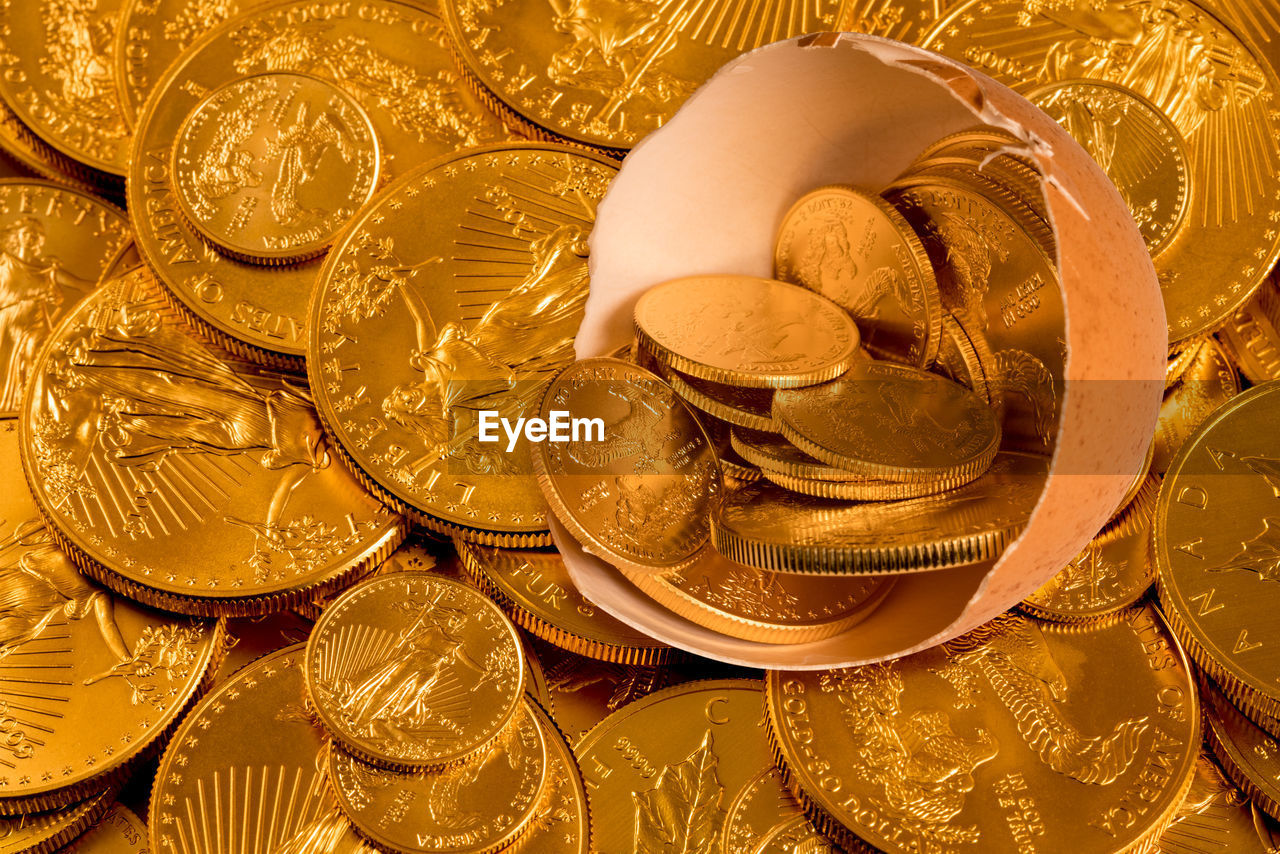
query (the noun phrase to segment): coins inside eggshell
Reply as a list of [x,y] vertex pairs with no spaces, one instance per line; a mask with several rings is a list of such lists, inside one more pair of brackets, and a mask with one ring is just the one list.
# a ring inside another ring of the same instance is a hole
[[[720,383],[755,388],[789,388],[823,382],[845,373],[859,356],[860,337],[856,325],[838,304],[798,285],[744,276],[719,275],[687,277],[659,284],[644,292],[636,303],[634,317],[638,343],[661,363],[691,376]],[[714,328],[708,329],[707,318],[715,318]]]
[[662,379],[639,366],[613,359],[599,358],[577,361],[551,380],[543,398],[539,414],[549,421],[558,412],[563,418],[567,442],[539,442],[532,451],[539,484],[556,517],[578,540],[599,556],[637,571],[664,571],[691,564],[706,544],[710,516],[721,494],[721,469],[709,439],[695,416]]
[[939,352],[933,370],[971,390],[981,399],[993,405],[998,405],[999,401],[992,398],[991,386],[986,375],[993,358],[984,338],[970,332],[965,321],[954,312],[945,312],[941,328]]
[[240,78],[215,89],[196,105],[178,130],[171,156],[174,196],[189,225],[218,250],[249,263],[282,264],[305,260],[323,253],[357,210],[370,200],[380,180],[381,148],[372,121],[358,101],[335,84],[311,75],[272,72]]
[[496,741],[517,713],[524,690],[523,649],[514,626],[494,603],[467,584],[425,573],[392,573],[357,584],[325,610],[308,639],[304,667],[308,695],[325,730],[347,751],[379,767],[412,769],[440,768],[461,762]]

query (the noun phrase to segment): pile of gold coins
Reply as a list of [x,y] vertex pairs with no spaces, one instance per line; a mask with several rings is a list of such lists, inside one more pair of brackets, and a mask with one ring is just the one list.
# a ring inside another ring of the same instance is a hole
[[[903,854],[1275,854],[1280,840],[1280,514],[1280,156],[1277,9],[1233,0],[664,3],[648,0],[9,0],[0,18],[0,516],[0,853],[335,854],[814,854],[839,851]],[[1168,312],[1170,345],[1165,398],[1147,458],[1120,505],[1080,555],[1024,603],[958,639],[887,662],[834,670],[752,670],[705,659],[644,634],[577,590],[568,560],[598,561],[658,609],[732,644],[803,645],[856,636],[910,572],[938,581],[996,559],[1026,526],[1054,453],[1067,370],[1057,244],[1039,173],[1015,135],[984,125],[937,139],[889,187],[811,187],[778,223],[774,279],[699,275],[653,285],[636,304],[634,344],[608,358],[575,360],[574,341],[589,293],[589,235],[620,160],[730,58],[779,38],[847,29],[915,43],[973,66],[1017,90],[1065,127],[1111,177],[1148,245]]]

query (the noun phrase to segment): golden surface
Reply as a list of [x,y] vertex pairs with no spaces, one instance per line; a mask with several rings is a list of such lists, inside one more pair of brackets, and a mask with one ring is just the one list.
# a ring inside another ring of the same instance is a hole
[[205,698],[181,723],[160,763],[151,794],[149,819],[152,852],[188,851],[210,854],[223,850],[218,840],[244,839],[243,854],[324,851],[333,854],[356,854],[364,850],[360,839],[337,808],[323,762],[328,740],[306,709],[302,670],[303,645],[296,645],[262,658]]
[[823,295],[845,308],[857,323],[863,344],[874,356],[928,368],[938,356],[942,314],[933,267],[915,232],[893,207],[880,198],[851,187],[822,187],[801,197],[786,214],[779,229],[775,253],[775,274],[778,279],[801,285]]
[[784,389],[774,393],[773,410],[783,435],[804,452],[828,464],[868,478],[948,483],[972,481],[989,467],[1000,446],[1000,427],[991,408],[971,391],[943,377],[903,365],[866,360],[859,363],[834,382],[797,389]]
[[334,459],[302,378],[244,362],[195,337],[162,298],[152,275],[140,268],[99,288],[62,322],[45,346],[35,368],[22,420],[23,465],[41,510],[80,567],[116,590],[172,610],[203,615],[263,613],[281,609],[339,583],[388,554],[405,535],[404,521],[375,500]]
[[337,85],[316,77],[293,73],[265,73],[242,78],[213,90],[192,110],[178,130],[170,166],[176,202],[188,223],[215,248],[243,261],[279,264],[300,261],[322,254],[356,211],[371,199],[380,180],[381,150],[372,121],[357,101]]
[[464,763],[449,768],[415,772],[393,771],[366,764],[334,745],[328,764],[329,777],[343,813],[350,818],[357,831],[382,849],[409,854],[491,854],[515,842],[531,828],[532,819],[543,798],[543,787],[549,784],[547,742],[557,736],[549,719],[534,703],[524,699],[506,731]]
[[[1022,0],[970,0],[951,10],[921,41],[925,47],[966,62],[1025,94],[1049,84],[1067,87],[1059,115],[1069,131],[1104,168],[1130,204],[1149,243],[1161,252],[1157,260],[1173,346],[1221,326],[1256,289],[1280,255],[1280,235],[1270,218],[1280,210],[1280,145],[1273,104],[1280,83],[1247,44],[1210,12],[1191,0],[1101,4],[1044,4]],[[1186,155],[1177,158],[1178,136]]]
[[1280,292],[1274,275],[1264,281],[1253,298],[1233,314],[1219,332],[1217,337],[1225,347],[1233,362],[1243,376],[1251,382],[1258,383],[1280,378]]
[[0,415],[11,416],[19,409],[20,398],[40,345],[65,314],[93,289],[118,255],[133,240],[130,224],[122,211],[85,192],[34,179],[9,179],[0,181]]
[[587,244],[597,204],[616,169],[609,161],[565,147],[521,144],[461,155],[426,166],[398,181],[362,212],[329,255],[310,308],[308,370],[322,419],[362,477],[424,525],[473,540],[514,547],[548,544],[545,502],[532,475],[528,442],[520,440],[513,455],[505,452],[506,442],[480,443],[478,429],[479,410],[493,410],[509,420],[534,414],[546,381],[573,360],[572,346],[588,291]]
[[[27,815],[0,817],[0,854],[47,854],[60,848],[83,833],[87,827],[100,820],[107,821],[101,817],[112,805],[115,789],[109,788],[88,798],[51,811]],[[101,854],[116,854],[109,849],[102,849]],[[98,848],[87,848],[91,854],[98,854]],[[86,841],[95,835],[96,831],[85,835]]]
[[1250,796],[1256,804],[1274,819],[1280,820],[1280,746],[1275,739],[1247,718],[1233,706],[1216,686],[1202,680],[1201,690],[1205,711],[1207,740],[1213,752],[1232,781]]
[[533,459],[539,483],[558,520],[581,542],[589,543],[592,551],[614,562],[643,572],[680,568],[695,560],[707,541],[709,520],[721,492],[721,471],[710,441],[693,414],[660,378],[638,366],[613,359],[599,358],[578,361],[556,377],[547,389],[539,411],[545,419],[554,411],[568,412],[571,418],[600,418],[604,423],[602,439],[536,444]]
[[82,576],[45,526],[22,481],[15,421],[0,420],[0,619],[0,705],[4,737],[0,758],[0,815],[59,807],[100,791],[127,766],[159,742],[208,683],[206,679],[221,653],[222,625],[184,619],[154,611],[105,590]]
[[849,315],[833,302],[802,287],[765,279],[728,275],[681,278],[648,289],[635,305],[635,325],[639,344],[661,363],[684,373],[710,381],[753,388],[789,388],[823,382],[846,372],[858,357],[859,333]]
[[536,648],[547,669],[547,685],[551,700],[547,708],[571,745],[576,745],[588,731],[613,712],[670,684],[675,670],[671,667],[653,667],[601,662],[561,650],[545,644],[538,644]]
[[1203,753],[1197,762],[1191,787],[1168,828],[1161,834],[1154,854],[1275,854],[1275,848],[1263,840],[1255,821],[1250,801],[1225,778],[1222,771],[1208,754]]
[[933,369],[938,373],[949,378],[974,392],[981,400],[992,404],[992,390],[987,377],[987,369],[994,369],[993,356],[982,335],[970,332],[960,317],[948,311],[944,313],[941,327],[939,353]]
[[1217,410],[1185,445],[1164,478],[1154,516],[1154,544],[1161,602],[1191,657],[1232,695],[1249,695],[1263,713],[1280,718],[1280,657],[1275,654],[1278,626],[1274,617],[1280,598],[1275,549],[1272,543],[1280,522],[1271,516],[1277,498],[1276,463],[1280,450],[1274,425],[1280,416],[1280,384],[1273,382],[1254,387]]
[[515,628],[492,601],[465,584],[426,573],[392,573],[356,585],[326,609],[308,639],[304,668],[308,694],[323,726],[345,749],[370,762],[391,768],[436,768],[462,761],[498,738],[517,712],[524,689],[523,649]]
[[[311,74],[337,84],[368,113],[382,147],[384,174],[394,179],[420,164],[466,147],[506,138],[502,125],[452,75],[445,34],[437,18],[417,5],[388,0],[316,7],[311,0],[294,0],[256,9],[209,31],[184,52],[155,86],[157,91],[137,120],[128,186],[129,208],[134,212],[139,247],[174,300],[209,334],[256,360],[299,368],[306,347],[306,308],[321,265],[318,261],[277,269],[236,261],[211,250],[181,218],[170,165],[178,129],[209,91],[244,75],[269,71]],[[326,146],[319,137],[307,145]]]
[[[799,804],[786,788],[782,773],[777,767],[769,767],[742,788],[727,809],[721,851],[725,854],[752,854],[762,849],[773,834],[787,828],[797,819],[807,823]],[[806,854],[819,854],[820,849],[810,851],[806,849]]]
[[586,789],[577,761],[564,736],[540,707],[529,704],[537,718],[546,743],[547,763],[544,797],[524,834],[517,842],[517,850],[534,854],[588,854],[590,842],[590,819]]
[[672,387],[678,396],[688,404],[704,413],[734,426],[755,430],[777,432],[777,425],[772,414],[773,391],[769,389],[739,387],[717,383],[686,375],[657,363],[658,372]]
[[1028,617],[1007,616],[934,649],[891,662],[821,673],[771,672],[767,678],[769,735],[811,818],[840,841],[858,837],[890,854],[928,850],[1010,851],[1031,848],[1044,854],[1113,854],[1156,837],[1172,819],[1189,785],[1200,750],[1200,715],[1195,689],[1183,654],[1152,609],[1131,609],[1117,620],[1085,628],[1040,623]]
[[1202,422],[1241,390],[1239,376],[1226,350],[1216,339],[1210,338],[1197,348],[1194,356],[1179,379],[1166,391],[1156,427],[1153,445],[1152,469],[1157,472],[1166,472],[1176,455]]
[[516,550],[483,546],[456,539],[455,544],[467,577],[503,608],[513,621],[536,636],[571,652],[605,661],[627,664],[660,664],[670,659],[675,651],[670,647],[615,619],[586,600],[573,584],[558,551]]
[[712,520],[712,544],[727,558],[765,570],[821,574],[901,572],[921,571],[970,564],[995,557],[1023,528],[1048,473],[1048,459],[1039,455],[1003,452],[981,478],[945,494],[902,501],[854,504],[796,494],[772,485],[756,484],[728,494]]
[[764,694],[758,680],[716,680],[690,683],[658,692],[615,712],[591,730],[575,748],[586,783],[592,818],[592,851],[714,851],[720,844],[728,809],[740,791],[771,765],[768,748],[761,726]]
[[90,193],[106,192],[112,190],[100,175],[56,151],[41,140],[26,127],[0,98],[0,150],[11,161],[14,168],[6,170],[4,174],[11,177],[26,177],[33,176],[53,180],[70,187]]
[[83,854],[150,854],[148,826],[123,804],[115,803],[104,816],[97,821],[91,830],[81,836],[75,843],[74,850]]

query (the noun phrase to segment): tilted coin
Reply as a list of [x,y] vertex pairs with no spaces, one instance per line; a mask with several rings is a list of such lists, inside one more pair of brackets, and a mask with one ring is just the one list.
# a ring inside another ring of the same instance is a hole
[[687,374],[710,381],[753,388],[789,388],[823,382],[845,373],[859,356],[859,332],[847,313],[833,302],[798,285],[743,276],[719,275],[679,278],[650,288],[637,300],[634,318],[639,344],[663,364]]
[[858,325],[863,344],[873,355],[921,367],[931,366],[938,353],[942,319],[942,312],[931,262],[913,229],[894,208],[877,196],[849,187],[834,186],[817,189],[802,196],[785,215],[778,234],[775,252],[775,274],[781,280],[799,284],[825,296],[847,309]]
[[235,839],[242,854],[323,851],[335,854],[355,854],[364,850],[361,840],[338,809],[324,762],[327,739],[306,708],[302,671],[302,644],[269,655],[242,670],[231,680],[210,694],[181,722],[160,763],[151,795],[149,816],[153,849],[164,854],[214,854]]
[[384,191],[356,220],[328,256],[309,314],[308,368],[322,419],[364,479],[428,528],[511,548],[548,544],[546,504],[532,474],[526,417],[534,416],[546,382],[573,359],[573,345],[588,292],[587,243],[596,208],[617,168],[607,160],[565,147],[523,144],[460,155],[425,166]]
[[[1206,335],[1192,340],[1181,345],[1169,354],[1166,365],[1165,386],[1167,390],[1178,381],[1210,337]],[[1255,294],[1249,305],[1256,301],[1259,294]]]
[[[966,62],[1024,94],[1046,86],[1077,87],[1063,101],[1059,117],[1070,134],[1102,165],[1128,202],[1150,243],[1154,240],[1170,334],[1174,346],[1217,328],[1250,297],[1280,255],[1280,231],[1272,228],[1271,216],[1280,211],[1280,147],[1272,104],[1280,83],[1245,42],[1208,10],[1191,0],[1106,6],[1100,10],[1080,4],[1043,5],[1019,0],[970,0],[952,9],[922,41],[924,47]],[[1190,192],[1178,190],[1184,176]]]
[[1280,519],[1273,513],[1280,490],[1280,443],[1272,426],[1280,415],[1280,382],[1262,384],[1229,401],[1201,425],[1173,462],[1161,486],[1154,518],[1154,541],[1160,600],[1189,655],[1239,704],[1245,695],[1264,714],[1280,718],[1280,656],[1276,656],[1277,625],[1273,615],[1280,604],[1280,568],[1274,543],[1280,532]]
[[586,788],[576,758],[564,736],[541,708],[535,708],[546,744],[547,768],[543,799],[524,834],[518,841],[518,851],[528,854],[588,854],[591,839],[590,820]]
[[[127,190],[141,251],[177,304],[201,329],[243,355],[270,364],[301,367],[306,344],[306,308],[321,265],[318,261],[278,268],[235,261],[210,248],[183,219],[175,193],[175,178],[170,167],[179,127],[210,91],[238,77],[265,72],[315,75],[337,85],[368,114],[383,150],[383,174],[392,179],[425,162],[463,148],[506,137],[501,122],[456,80],[440,20],[418,4],[387,0],[317,6],[310,0],[293,0],[251,9],[204,34],[170,66],[137,121]],[[198,168],[225,172],[230,183],[239,188],[248,167],[284,199],[305,196],[314,190],[308,170],[280,169],[297,158],[335,157],[340,145],[326,134],[326,112],[296,123],[292,115],[266,116],[262,128],[282,142],[275,153],[246,162],[233,139],[241,122],[226,122],[228,146],[211,146]],[[394,269],[400,263],[387,258],[386,266]]]
[[893,579],[858,577],[832,579],[824,576],[788,574],[762,570],[727,559],[712,549],[704,549],[699,558],[687,567],[658,574],[621,571],[640,590],[675,613],[728,636],[766,643],[807,643],[840,634],[868,617],[891,590]]
[[567,652],[543,643],[536,643],[539,660],[545,661],[547,684],[552,701],[547,708],[552,714],[558,727],[575,746],[588,731],[613,712],[670,684],[673,674],[671,667],[638,666],[604,662]]
[[586,600],[574,585],[557,550],[514,550],[483,546],[459,540],[454,542],[466,574],[479,588],[498,603],[513,621],[537,637],[571,652],[605,661],[637,665],[663,664],[677,654],[676,650],[619,621]]
[[0,5],[0,47],[5,71],[0,82],[0,96],[26,127],[56,151],[107,176],[123,177],[130,157],[129,138],[116,89],[114,58],[114,33],[123,0],[97,0],[87,3],[47,4],[9,1]]
[[[102,817],[112,806],[115,796],[114,786],[82,800],[47,812],[0,817],[0,854],[47,854],[60,848],[80,836],[85,834],[75,847],[77,851],[86,850],[94,854],[117,854],[116,850],[108,848],[82,847],[92,842],[98,831],[94,830],[86,834],[84,830],[100,820],[108,821]],[[119,854],[131,850],[121,848]]]
[[682,374],[678,371],[664,367],[659,364],[659,373],[686,403],[702,412],[735,426],[762,431],[776,431],[776,425],[771,410],[773,393],[771,389],[748,388],[721,384]]
[[1006,197],[1015,203],[1014,207],[1029,213],[1035,222],[1033,229],[1044,239],[1046,252],[1052,257],[1057,256],[1057,239],[1050,222],[1043,185],[1044,177],[1039,168],[1025,153],[1027,143],[1003,128],[982,125],[946,136],[927,147],[918,157],[913,169],[925,169],[935,166],[953,167],[962,165],[969,180],[993,182],[1004,190]]
[[1003,451],[983,477],[942,495],[893,502],[851,503],[799,495],[773,485],[755,484],[728,494],[711,521],[712,544],[731,560],[766,570],[820,574],[911,572],[971,564],[998,556],[1025,526],[1048,475],[1048,457]]
[[151,854],[148,826],[136,814],[122,804],[116,802],[106,814],[96,821],[93,827],[76,841],[74,850],[83,854]]
[[835,381],[803,388],[778,390],[774,395],[773,411],[783,435],[802,451],[828,464],[869,478],[938,482],[969,481],[983,474],[1000,448],[1000,427],[991,408],[971,391],[943,377],[916,368],[884,362],[863,361]]
[[1152,469],[1157,472],[1167,471],[1177,453],[1203,421],[1230,399],[1240,393],[1240,382],[1236,370],[1223,346],[1215,339],[1210,339],[1198,348],[1195,356],[1179,380],[1166,393],[1161,407],[1153,441]]
[[769,733],[793,789],[821,830],[859,850],[859,840],[891,854],[935,850],[966,852],[1029,850],[1078,854],[1139,850],[1168,825],[1189,786],[1200,749],[1200,711],[1185,657],[1152,608],[1127,611],[1121,619],[1085,628],[1042,623],[1026,617],[1005,616],[944,645],[892,662],[825,672],[770,672],[767,679]]
[[47,145],[32,133],[9,107],[0,98],[0,151],[10,159],[14,166],[26,171],[11,172],[11,177],[23,177],[33,175],[52,180],[84,192],[95,193],[103,192],[105,188],[100,175],[74,161]]
[[[1274,848],[1264,844],[1255,825],[1250,801],[1228,780],[1210,755],[1203,753],[1197,762],[1191,787],[1168,828],[1161,835],[1152,854],[1216,854],[1221,851],[1236,854],[1274,854]],[[1205,701],[1206,710],[1212,701]]]
[[774,833],[789,826],[796,818],[808,823],[799,804],[786,788],[782,773],[777,767],[769,767],[740,790],[726,811],[722,845],[723,854],[752,854],[760,849]]
[[462,64],[500,111],[524,125],[531,136],[564,139],[604,149],[626,150],[665,122],[688,96],[728,60],[757,46],[797,35],[838,29],[842,3],[832,0],[807,5],[779,0],[748,6],[717,0],[698,6],[664,6],[654,3],[625,7],[595,4],[589,0],[559,0],[551,5],[533,0],[497,0],[483,3],[450,0],[440,7],[452,35]]
[[1206,734],[1209,745],[1229,777],[1262,809],[1274,819],[1280,820],[1280,743],[1239,711],[1217,687],[1202,680],[1201,695],[1205,708]]
[[380,180],[381,148],[370,117],[356,100],[337,85],[309,75],[276,72],[252,75],[218,87],[198,103],[179,128],[170,166],[175,199],[187,223],[218,250],[249,263],[281,264],[305,260],[322,253],[359,208],[370,200]]
[[758,680],[716,680],[689,683],[655,693],[612,714],[589,732],[575,748],[587,786],[592,818],[592,850],[607,854],[635,851],[715,851],[722,835],[728,808],[740,791],[771,765],[767,743],[760,727],[764,691]]
[[76,563],[107,585],[148,602],[185,613],[247,615],[282,610],[338,584],[383,559],[405,535],[405,522],[374,499],[334,460],[303,378],[247,363],[196,337],[177,317],[149,272],[140,268],[98,288],[53,332],[35,367],[22,423],[23,465],[42,512]]
[[491,601],[465,584],[430,574],[400,573],[381,576],[355,586],[325,610],[307,642],[305,673],[308,693],[323,726],[344,749],[368,761],[392,768],[440,767],[461,761],[495,740],[517,713],[524,688],[523,650],[514,626]]
[[132,232],[123,212],[85,192],[33,179],[9,179],[0,181],[0,414],[11,415],[17,412],[23,389],[41,343],[67,312],[93,289],[117,256],[131,242]]
[[1045,453],[1054,447],[1065,375],[1064,308],[1061,288],[1054,262],[1030,233],[1008,212],[1009,200],[946,176],[918,176],[898,180],[885,195],[918,231],[938,271],[943,305],[961,319],[971,339],[981,335],[991,356],[985,372],[991,402],[1000,413],[1005,447]]
[[1219,331],[1217,336],[1229,353],[1232,361],[1246,379],[1255,384],[1280,378],[1280,292],[1276,278],[1272,276],[1263,282],[1252,299],[1236,311]]
[[731,433],[734,427],[730,424],[704,412],[698,420],[708,435],[720,465],[725,487],[730,488],[758,480],[761,474],[759,468],[742,457],[732,446]]
[[223,626],[160,613],[104,590],[82,576],[42,522],[20,475],[18,436],[13,420],[0,421],[0,591],[0,712],[4,717],[0,754],[0,815],[57,808],[102,790],[165,735],[206,686],[222,650]]
[[949,311],[944,313],[940,336],[939,352],[933,370],[971,390],[989,404],[993,403],[991,386],[988,381],[987,370],[994,369],[993,356],[983,336],[969,330],[961,317]]
[[518,841],[531,827],[534,814],[541,804],[548,779],[548,744],[558,735],[546,713],[530,701],[524,700],[507,730],[464,762],[447,768],[422,771],[393,771],[364,763],[334,745],[330,752],[329,773],[340,807],[360,834],[382,849],[407,854],[489,854]]
[[596,358],[576,362],[554,378],[546,390],[539,412],[547,420],[557,411],[576,422],[594,419],[601,427],[594,434],[589,426],[567,442],[537,444],[532,454],[539,483],[556,516],[580,543],[605,560],[642,571],[658,571],[682,567],[694,561],[707,542],[709,518],[722,490],[719,465],[708,438],[691,411],[660,378],[638,366],[612,359]]

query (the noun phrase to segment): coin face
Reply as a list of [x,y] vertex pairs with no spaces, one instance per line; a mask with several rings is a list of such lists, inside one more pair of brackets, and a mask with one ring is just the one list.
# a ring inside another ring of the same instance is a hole
[[105,184],[100,173],[95,173],[52,148],[35,135],[0,98],[0,150],[26,172],[8,170],[6,174],[13,177],[33,175],[54,180],[64,185],[92,193],[102,192]]
[[547,765],[544,800],[530,821],[530,825],[518,842],[524,851],[540,854],[588,854],[591,835],[586,789],[576,758],[564,737],[540,707],[531,706],[542,729],[546,743]]
[[1214,338],[1210,338],[1200,345],[1179,380],[1167,390],[1161,407],[1154,438],[1152,469],[1158,472],[1166,472],[1173,459],[1201,423],[1220,407],[1240,392],[1240,381],[1236,369],[1223,345]]
[[[1220,326],[1257,289],[1280,253],[1280,233],[1271,227],[1271,217],[1280,211],[1280,147],[1272,104],[1278,85],[1275,74],[1216,14],[1190,0],[1105,5],[1101,11],[1080,3],[1049,7],[1017,0],[970,0],[951,10],[921,41],[926,48],[965,61],[1025,94],[1044,86],[1070,86],[1082,79],[1094,81],[1065,96],[1060,114],[1070,132],[1104,166],[1128,200],[1149,241],[1161,250],[1157,263],[1173,346]],[[1187,200],[1180,204],[1175,162],[1178,136],[1185,152]],[[1149,204],[1163,198],[1158,210]]]
[[559,553],[554,550],[518,550],[489,547],[458,540],[455,544],[466,574],[484,592],[496,601],[517,624],[546,641],[574,653],[605,661],[639,665],[660,664],[672,657],[675,650],[614,618],[585,599],[573,583]]
[[58,185],[30,179],[0,180],[0,383],[0,415],[16,415],[24,387],[41,343],[66,313],[93,289],[115,258],[130,242],[133,234],[124,213],[86,193]]
[[149,832],[146,824],[128,808],[118,802],[110,807],[109,811],[97,821],[89,831],[80,836],[76,843],[76,850],[90,854],[150,854]]
[[1280,820],[1280,752],[1280,746],[1275,739],[1234,707],[1217,687],[1202,680],[1201,693],[1205,707],[1206,735],[1211,749],[1232,781],[1274,819]]
[[5,74],[0,82],[0,95],[23,123],[49,145],[71,159],[109,175],[123,176],[130,157],[128,130],[122,114],[115,83],[114,36],[122,0],[99,0],[51,5],[9,0],[0,5],[0,48],[4,53]]
[[1044,852],[1115,852],[1154,838],[1170,822],[1188,787],[1200,749],[1199,708],[1188,668],[1177,644],[1151,609],[1134,609],[1115,621],[1086,629],[1041,623],[1026,617],[1006,616],[944,645],[898,660],[859,668],[807,673],[773,671],[767,675],[769,731],[797,791],[820,826],[844,839],[856,836],[889,853],[929,850],[1000,851],[1031,847]]
[[783,435],[799,448],[825,463],[867,477],[897,480],[971,480],[987,469],[1000,446],[1000,428],[992,409],[970,390],[941,376],[910,367],[882,362],[862,361],[836,381],[803,388],[779,390],[774,396],[773,409]]
[[1250,801],[1226,777],[1209,754],[1203,752],[1197,763],[1191,787],[1169,826],[1161,835],[1154,851],[1158,854],[1209,854],[1216,851],[1239,852],[1243,854],[1272,854],[1274,847],[1264,843],[1256,828]]
[[682,278],[658,285],[645,292],[635,305],[635,322],[639,343],[658,361],[681,372],[710,381],[753,388],[787,388],[823,382],[844,373],[858,357],[859,333],[849,315],[833,302],[797,285],[743,276],[719,275]]
[[586,733],[611,713],[670,684],[673,671],[668,667],[637,666],[603,662],[566,652],[546,644],[537,644],[538,655],[547,665],[547,686],[552,701],[548,707],[557,725],[572,745],[576,745]]
[[821,574],[918,571],[974,563],[996,557],[1023,528],[1048,476],[1048,457],[1003,451],[983,477],[941,495],[901,501],[853,503],[801,495],[770,484],[756,484],[728,493],[712,519],[712,543],[726,558],[767,570]]
[[740,790],[726,811],[722,849],[725,854],[754,854],[774,832],[789,825],[797,819],[807,822],[799,804],[786,788],[782,772],[777,767],[769,767]]
[[162,853],[198,849],[208,829],[221,828],[228,839],[246,839],[243,851],[257,853],[318,850],[347,854],[363,851],[363,843],[337,808],[324,763],[328,741],[306,708],[302,672],[302,644],[268,655],[243,670],[197,706],[176,731],[160,763],[150,801],[150,824],[156,849]]
[[52,809],[101,791],[103,778],[145,753],[183,713],[205,685],[206,675],[219,654],[223,636],[221,625],[160,613],[103,589],[81,575],[43,523],[21,477],[17,428],[11,419],[0,421],[0,520],[0,585],[4,602],[0,622],[0,704],[6,711],[5,766],[0,767],[0,814]]
[[516,714],[524,689],[523,651],[514,626],[491,601],[467,585],[431,574],[397,573],[374,578],[352,588],[325,610],[308,640],[305,670],[309,695],[324,726],[346,750],[380,766],[410,768],[439,767],[460,761],[494,741]]
[[358,102],[335,84],[316,77],[293,73],[266,73],[239,79],[214,90],[201,101],[181,125],[173,150],[171,168],[175,198],[188,223],[218,250],[250,263],[279,264],[303,260],[321,254],[360,207],[369,201],[379,181],[380,147],[371,119]]
[[[240,262],[212,249],[184,219],[175,191],[175,177],[171,165],[180,126],[211,91],[239,77],[268,72],[312,75],[334,83],[368,114],[382,148],[382,173],[395,179],[420,164],[463,148],[506,137],[501,122],[457,81],[440,21],[418,4],[386,0],[318,7],[310,0],[294,0],[258,7],[209,31],[182,54],[155,86],[158,92],[138,119],[127,190],[141,252],[178,304],[207,333],[250,358],[300,369],[306,344],[306,311],[320,265],[317,261],[278,268]],[[263,189],[286,198],[308,192],[305,172],[278,168],[281,164],[322,154],[331,161],[343,145],[327,136],[321,114],[310,114],[292,138],[282,137],[279,153],[254,169],[263,173]]]
[[85,571],[133,596],[182,613],[244,615],[282,610],[318,594],[380,561],[405,535],[405,522],[373,498],[333,459],[302,378],[251,364],[199,339],[177,317],[148,271],[141,268],[97,288],[53,333],[36,364],[23,415],[23,463],[42,513],[56,526],[60,541]]
[[[611,162],[564,147],[524,144],[461,155],[415,172],[381,194],[330,252],[311,307],[308,367],[323,419],[354,465],[388,497],[431,528],[512,548],[548,543],[545,502],[534,479],[520,419],[534,415],[546,382],[573,359],[573,343],[588,293],[587,244],[597,205],[616,170]],[[518,432],[515,443],[497,427],[503,421]],[[481,412],[494,422],[481,441]]]
[[1280,584],[1276,584],[1276,558],[1271,544],[1280,523],[1272,514],[1277,494],[1275,460],[1280,457],[1280,447],[1270,426],[1280,414],[1280,383],[1265,383],[1231,400],[1204,422],[1175,459],[1162,484],[1154,517],[1154,540],[1161,601],[1189,654],[1230,692],[1250,694],[1264,714],[1280,717],[1280,658],[1273,652],[1274,610],[1280,603]]
[[578,361],[557,376],[548,387],[539,412],[548,420],[553,412],[567,413],[574,422],[595,419],[603,428],[592,434],[589,427],[568,442],[537,444],[533,459],[539,482],[556,515],[578,540],[605,559],[642,571],[666,570],[690,564],[707,543],[709,518],[721,492],[721,473],[713,448],[695,416],[660,378],[641,367],[614,359],[598,358]]
[[765,736],[760,727],[763,696],[758,680],[718,680],[690,683],[662,691],[619,710],[596,726],[575,748],[587,786],[592,818],[593,851],[608,852],[658,850],[664,844],[677,851],[715,851],[723,834],[727,809],[741,790],[772,765]]
[[919,238],[898,212],[878,196],[849,187],[824,187],[802,196],[785,215],[778,233],[775,255],[775,273],[779,279],[801,285],[823,295],[845,308],[857,322],[863,343],[873,355],[921,367],[931,366],[938,352],[942,312],[932,266]]
[[1233,362],[1246,379],[1255,384],[1280,378],[1280,296],[1275,279],[1271,278],[1262,284],[1252,299],[1233,314],[1219,331],[1217,337],[1226,348]]
[[528,830],[548,780],[547,742],[554,732],[549,718],[533,703],[526,699],[506,732],[463,763],[449,768],[415,772],[393,771],[369,765],[335,747],[330,753],[329,772],[340,806],[362,835],[382,848],[412,854],[483,854],[513,843]]

